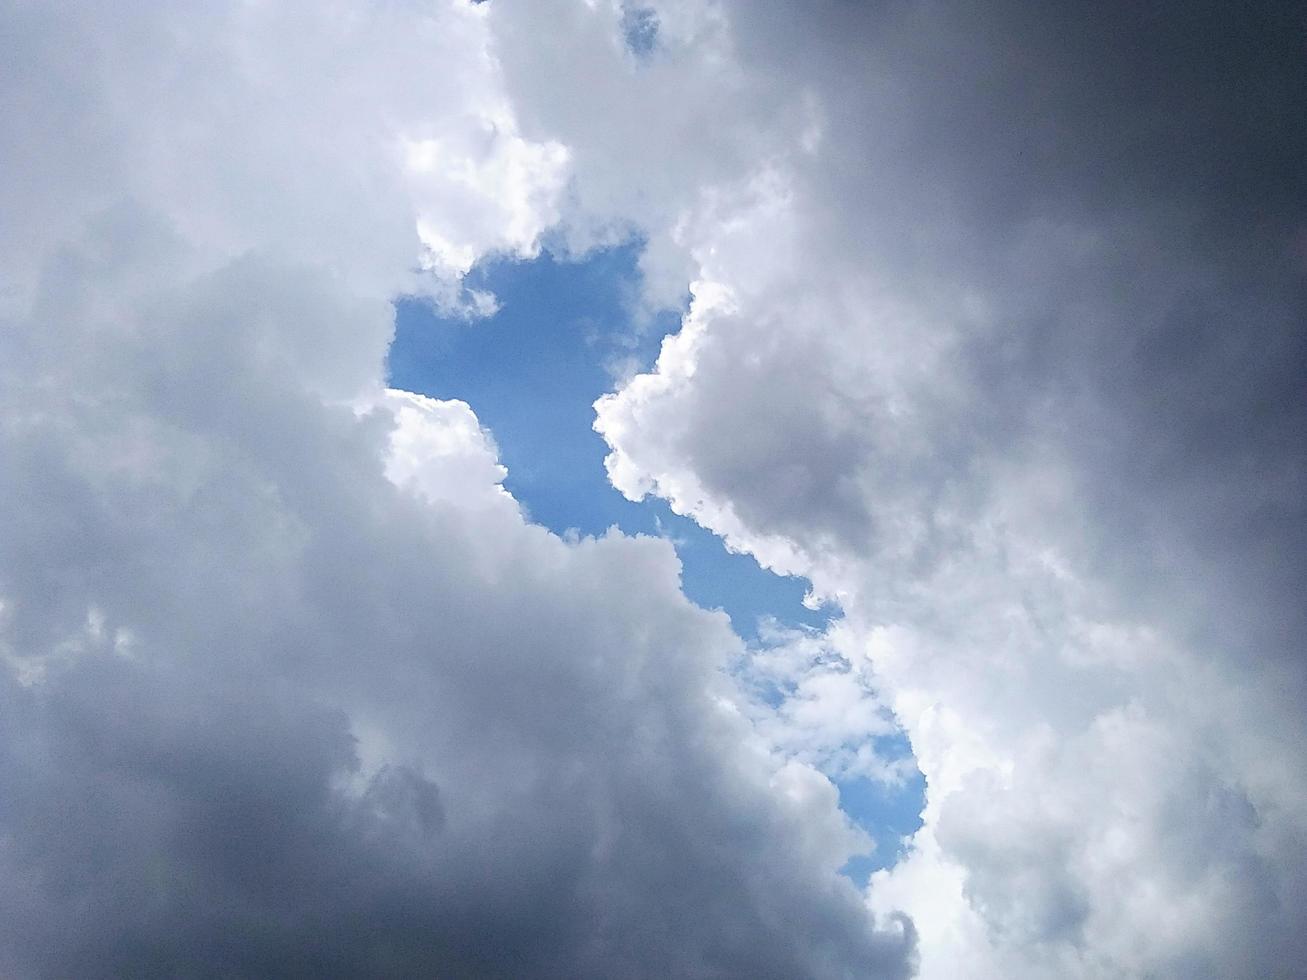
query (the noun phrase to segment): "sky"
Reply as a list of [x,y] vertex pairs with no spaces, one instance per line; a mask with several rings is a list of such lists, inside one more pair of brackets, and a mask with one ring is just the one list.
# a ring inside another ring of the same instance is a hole
[[333,976],[1284,980],[1303,976],[1307,864],[1307,398],[1307,16],[1295,4],[873,2],[752,0],[276,0],[105,4],[0,0],[0,954],[3,977]]
[[[501,260],[474,268],[465,279],[469,287],[493,293],[498,310],[474,322],[458,315],[445,316],[417,298],[397,303],[395,335],[387,354],[387,384],[399,389],[480,406],[477,419],[494,434],[499,459],[508,469],[503,483],[531,518],[557,534],[600,535],[614,527],[627,534],[655,535],[671,541],[681,563],[681,590],[698,606],[726,611],[736,635],[758,647],[767,647],[766,632],[778,629],[818,631],[830,622],[832,607],[807,608],[803,602],[810,584],[804,579],[764,571],[750,555],[729,551],[718,538],[655,497],[633,502],[616,491],[605,477],[604,462],[608,447],[593,429],[593,403],[625,372],[651,368],[663,335],[674,332],[680,318],[670,312],[651,320],[632,307],[639,284],[639,241],[558,261],[546,250],[533,260]],[[844,871],[856,880],[895,861],[920,823],[924,786],[902,731],[877,734],[875,751],[907,767],[890,782],[851,772],[834,778],[841,809],[875,841],[874,851],[853,857]],[[792,685],[781,684],[764,698],[775,705]]]
[[789,625],[823,626],[829,615],[803,606],[807,580],[765,573],[749,556],[727,551],[718,538],[653,498],[635,504],[616,491],[606,479],[603,461],[609,449],[593,428],[593,402],[612,386],[615,372],[652,365],[664,334],[674,331],[680,317],[670,311],[647,323],[630,306],[639,282],[637,243],[630,243],[558,262],[548,251],[531,260],[507,259],[474,268],[467,277],[472,287],[493,292],[499,309],[489,317],[472,321],[458,315],[444,315],[419,298],[398,301],[395,334],[387,356],[387,380],[391,386],[437,398],[457,399],[479,407],[478,418],[492,432],[507,473],[504,484],[535,521],[562,535],[570,530],[593,537],[614,526],[629,534],[663,535],[677,544],[686,594],[699,605],[727,610],[737,633],[755,639],[758,620],[769,616]]

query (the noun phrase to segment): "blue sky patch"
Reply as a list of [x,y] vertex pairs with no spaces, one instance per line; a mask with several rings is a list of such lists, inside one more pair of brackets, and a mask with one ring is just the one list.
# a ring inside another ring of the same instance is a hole
[[628,5],[623,8],[621,26],[624,39],[629,50],[640,59],[651,54],[657,45],[658,33],[658,24],[657,13],[652,8]]

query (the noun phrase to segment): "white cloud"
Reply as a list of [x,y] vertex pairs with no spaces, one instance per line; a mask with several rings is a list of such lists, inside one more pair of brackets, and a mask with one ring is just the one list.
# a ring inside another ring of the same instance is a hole
[[[453,503],[465,507],[516,508],[516,503],[501,484],[508,471],[497,461],[497,449],[490,434],[483,429],[469,406],[460,401],[441,401],[413,393],[390,389],[385,392],[382,404],[391,414],[393,421],[385,463],[386,477],[399,487],[410,490],[432,503]],[[359,410],[364,411],[374,406],[362,405]]]
[[12,227],[28,234],[7,236],[5,294],[23,297],[41,261],[91,213],[130,198],[168,216],[183,237],[233,256],[252,248],[283,251],[318,262],[371,292],[421,291],[458,305],[458,277],[475,257],[489,252],[534,255],[539,235],[555,218],[567,167],[565,150],[555,142],[524,140],[505,98],[481,7],[468,3],[390,3],[361,8],[351,3],[135,4],[128,10],[71,2],[12,8],[6,17],[16,57],[3,81],[7,95],[6,155],[14,175],[1,193]]
[[728,701],[726,665],[742,651],[726,620],[685,600],[673,547],[654,538],[563,539],[527,522],[506,490],[493,442],[468,406],[383,389],[394,294],[416,290],[453,305],[488,302],[462,293],[457,275],[484,254],[532,254],[559,211],[569,159],[561,141],[524,135],[506,94],[483,7],[397,4],[5,5],[3,33],[18,56],[5,64],[4,301],[0,331],[0,663],[0,973],[11,976],[208,973],[228,975],[679,976],[906,976],[914,937],[905,919],[876,923],[838,869],[860,843],[823,775],[772,752]]
[[[758,644],[742,657],[735,673],[749,699],[743,703],[758,733],[775,751],[815,768],[835,780],[862,777],[890,784],[900,783],[909,773],[910,760],[887,756],[877,748],[877,741],[899,733],[888,707],[878,697],[866,658],[846,659],[831,638],[817,631],[788,629],[771,620],[761,623]],[[839,637],[840,625],[830,631]]]

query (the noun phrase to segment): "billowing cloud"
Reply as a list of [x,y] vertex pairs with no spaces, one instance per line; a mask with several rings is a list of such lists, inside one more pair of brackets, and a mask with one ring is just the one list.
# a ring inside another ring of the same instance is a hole
[[4,251],[0,384],[0,971],[6,976],[908,976],[916,934],[906,917],[874,917],[839,869],[866,841],[840,812],[831,782],[756,731],[726,670],[744,653],[725,618],[686,601],[670,543],[618,534],[568,542],[526,521],[502,481],[493,443],[468,406],[383,390],[394,295],[412,291],[474,313],[489,300],[464,294],[458,276],[480,255],[531,255],[562,209],[569,156],[564,144],[519,131],[481,7],[453,4],[17,5],[6,5]]
[[[1304,697],[1304,244],[1301,17],[1280,6],[847,3],[519,0],[400,3],[5,6],[1,202],[0,656],[0,971],[10,975],[238,973],[668,976],[905,976],[950,977],[1290,977],[1300,971],[1307,846]],[[686,603],[668,543],[620,535],[568,543],[523,520],[472,407],[383,390],[392,297],[413,292],[470,317],[494,307],[460,280],[480,256],[584,249],[641,235],[647,308],[693,303],[656,365],[597,403],[613,484],[633,498],[656,493],[774,569],[805,575],[844,615],[825,635],[777,634],[747,654],[721,618]],[[834,872],[867,842],[839,813],[830,776],[898,777],[872,746],[898,719],[929,782],[925,822],[905,857],[858,893]]]
[[929,782],[926,822],[907,861],[872,880],[871,905],[909,909],[921,926],[923,976],[1296,976],[1303,953],[1296,917],[1304,899],[1303,546],[1304,410],[1301,126],[1301,19],[1271,6],[1238,13],[1186,5],[1097,7],[1088,15],[1012,4],[975,11],[924,4],[723,5],[735,70],[768,76],[779,108],[809,104],[820,132],[811,145],[797,139],[680,216],[668,232],[694,254],[699,284],[680,335],[665,342],[657,367],[597,404],[614,483],[632,498],[655,492],[775,568],[804,574],[847,612],[840,645],[850,659],[868,657]]

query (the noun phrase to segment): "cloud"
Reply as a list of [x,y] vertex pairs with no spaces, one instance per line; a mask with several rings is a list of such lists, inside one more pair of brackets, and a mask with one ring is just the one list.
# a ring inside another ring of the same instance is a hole
[[29,237],[10,236],[5,255],[5,294],[21,298],[47,252],[77,232],[86,215],[131,198],[168,215],[181,236],[211,253],[275,250],[313,259],[370,293],[423,292],[455,307],[476,301],[460,294],[458,278],[473,258],[490,252],[533,255],[539,234],[552,222],[566,171],[566,150],[555,143],[522,139],[501,87],[482,9],[470,4],[385,4],[362,13],[351,4],[203,4],[181,1],[160,5],[134,4],[128,14],[86,4],[9,5],[5,25],[16,53],[2,80],[8,107],[3,146],[15,176],[3,190],[5,211]]
[[[656,29],[632,51],[623,4],[494,0],[490,4],[57,6],[6,6],[5,98],[1,316],[0,677],[0,966],[7,975],[179,972],[520,975],[903,976],[944,977],[1290,977],[1304,954],[1296,919],[1307,881],[1303,641],[1303,245],[1300,20],[1276,5],[1111,4],[1080,13],[1021,5],[673,2],[644,5]],[[644,239],[645,307],[692,306],[657,362],[597,404],[613,484],[633,498],[653,492],[777,570],[805,574],[845,615],[824,637],[787,636],[747,655],[722,619],[685,602],[669,544],[617,535],[568,543],[524,522],[472,407],[383,391],[392,298],[409,292],[470,316],[493,307],[459,280],[478,256],[580,250],[636,234]],[[839,813],[828,774],[881,772],[852,748],[889,721],[903,724],[929,788],[924,822],[905,857],[858,893],[834,872],[865,842]],[[787,693],[773,712],[747,683]]]
[[[703,62],[722,57],[774,101],[776,150],[688,205],[662,232],[692,254],[700,284],[680,335],[665,342],[657,367],[596,404],[614,485],[632,497],[654,492],[776,569],[804,574],[846,610],[840,647],[851,661],[869,656],[880,688],[906,728],[929,786],[926,822],[907,861],[871,881],[870,904],[910,910],[921,928],[923,976],[1290,976],[1303,951],[1292,913],[1303,897],[1302,695],[1303,472],[1301,237],[1303,211],[1291,44],[1302,25],[1271,4],[1239,17],[1213,8],[1116,6],[1069,17],[1012,4],[979,12],[920,4],[721,4],[722,41],[704,40]],[[817,134],[807,142],[785,126],[807,106]],[[605,152],[623,170],[621,145],[576,148],[578,161]],[[712,128],[721,139],[747,111]],[[679,173],[699,174],[691,148]]]
[[556,217],[568,153],[517,128],[481,7],[335,4],[6,7],[4,33],[20,56],[6,64],[4,229],[5,287],[0,344],[0,786],[0,969],[6,976],[299,975],[902,977],[911,973],[916,931],[904,916],[874,918],[839,869],[862,840],[839,811],[833,786],[813,768],[773,750],[738,709],[726,668],[743,653],[724,616],[694,608],[679,590],[679,562],[667,541],[619,535],[565,541],[527,522],[500,482],[505,472],[469,406],[383,390],[382,366],[398,292],[457,303],[468,256],[532,253]]

